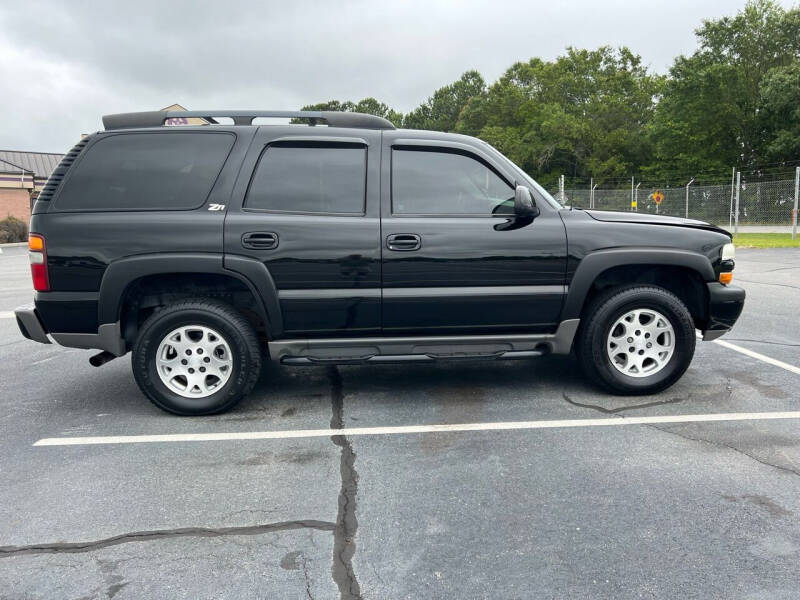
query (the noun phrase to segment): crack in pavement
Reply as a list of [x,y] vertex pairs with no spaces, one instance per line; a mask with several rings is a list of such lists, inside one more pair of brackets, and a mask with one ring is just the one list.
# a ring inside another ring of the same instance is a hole
[[21,546],[0,546],[0,558],[29,554],[74,553],[89,552],[108,547],[133,542],[145,542],[180,537],[215,537],[260,535],[273,532],[302,529],[314,529],[322,531],[334,531],[337,525],[328,521],[306,520],[296,520],[248,526],[215,528],[195,527],[133,532],[94,541],[73,543],[63,542],[44,544],[36,544]]
[[743,279],[740,276],[736,281],[755,284],[783,287],[795,289],[800,289],[800,287],[798,286],[768,282],[763,282],[751,280]]
[[688,399],[679,397],[663,400],[650,402],[641,404],[624,406],[612,409],[608,409],[604,407],[597,405],[580,403],[570,398],[566,392],[562,392],[563,397],[566,402],[577,407],[595,410],[604,414],[617,414],[626,410],[630,410],[648,408],[657,406],[678,403]]
[[[360,587],[353,570],[352,560],[356,549],[355,538],[358,527],[356,512],[356,500],[358,481],[358,474],[354,465],[356,456],[351,443],[345,435],[331,435],[331,441],[341,449],[340,468],[341,486],[338,498],[338,511],[334,535],[334,543],[332,569],[332,577],[339,590],[341,600],[358,600],[362,598]],[[329,366],[327,372],[331,387],[331,398],[332,414],[330,424],[331,429],[344,429],[342,377],[336,366]]]
[[673,430],[651,424],[645,424],[645,426],[670,434],[680,437],[687,440],[728,449],[747,457],[756,462],[800,477],[800,472],[792,468],[772,463],[734,446],[721,442],[710,440],[703,438],[697,438],[683,434]]

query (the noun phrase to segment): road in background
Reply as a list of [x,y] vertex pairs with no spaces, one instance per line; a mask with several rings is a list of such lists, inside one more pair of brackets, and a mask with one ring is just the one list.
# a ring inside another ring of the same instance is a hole
[[[89,352],[23,341],[12,318],[0,318],[0,473],[0,598],[392,598],[794,598],[800,583],[800,420],[754,420],[494,431],[437,432],[234,441],[35,447],[37,439],[60,437],[301,430],[566,419],[800,411],[799,375],[713,343],[700,343],[690,371],[674,387],[656,396],[623,398],[605,395],[584,381],[570,356],[506,362],[299,368],[267,367],[252,397],[228,414],[199,418],[175,418],[151,406],[134,385],[127,356],[96,370],[88,364]],[[800,341],[800,250],[739,250],[735,279],[749,294],[741,322],[723,340],[799,367]],[[0,258],[0,314],[31,299],[26,249],[8,248]]]

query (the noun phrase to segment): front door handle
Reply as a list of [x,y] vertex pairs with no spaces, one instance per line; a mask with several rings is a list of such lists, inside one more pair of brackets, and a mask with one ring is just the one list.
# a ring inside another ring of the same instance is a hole
[[396,251],[413,251],[421,249],[421,239],[419,235],[415,234],[398,233],[387,236],[386,245],[389,250]]
[[275,249],[278,245],[278,234],[271,232],[249,232],[242,235],[241,242],[245,248],[265,250],[266,249]]

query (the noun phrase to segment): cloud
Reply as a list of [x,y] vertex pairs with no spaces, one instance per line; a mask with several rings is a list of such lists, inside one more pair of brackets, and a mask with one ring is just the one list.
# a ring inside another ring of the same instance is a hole
[[433,1],[265,2],[230,0],[225,3],[151,0],[93,2],[29,0],[0,6],[0,108],[6,121],[0,133],[0,147],[63,152],[83,133],[101,128],[101,114],[158,108],[177,102],[191,108],[261,108],[294,109],[311,102],[372,96],[404,112],[411,109],[468,69],[477,68],[491,82],[515,61],[537,56],[552,60],[568,46],[628,45],[656,70],[665,71],[674,55],[693,50],[693,31],[702,18],[734,13],[744,2],[665,0],[636,4],[623,0],[551,2]]

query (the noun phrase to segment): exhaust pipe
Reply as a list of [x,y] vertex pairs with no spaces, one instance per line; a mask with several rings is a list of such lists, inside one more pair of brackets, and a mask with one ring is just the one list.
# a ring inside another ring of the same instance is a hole
[[90,364],[95,367],[99,367],[103,365],[116,358],[117,356],[107,351],[104,351],[89,358]]

